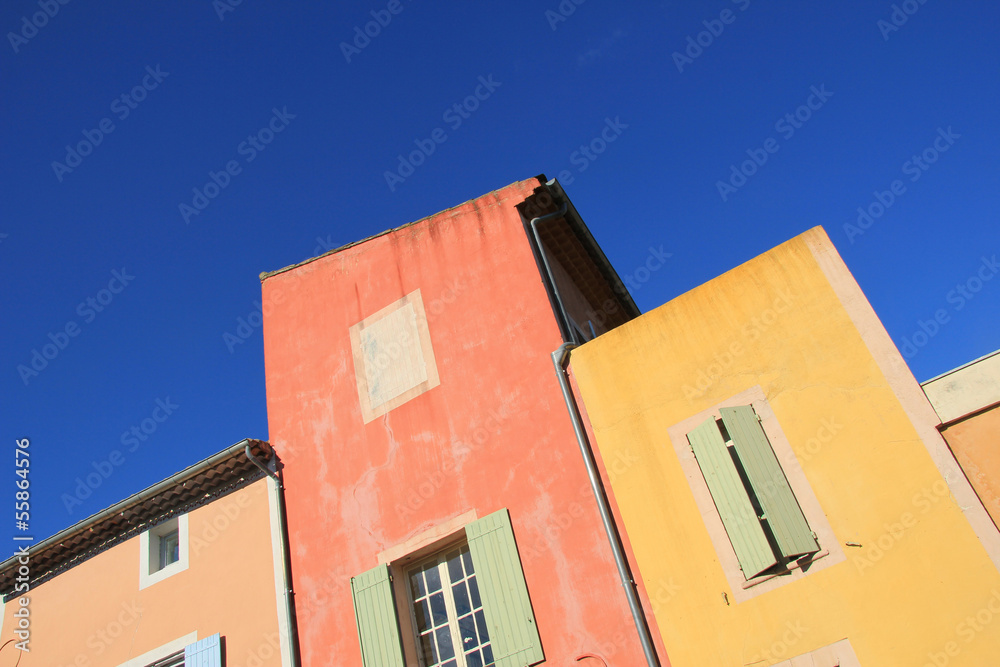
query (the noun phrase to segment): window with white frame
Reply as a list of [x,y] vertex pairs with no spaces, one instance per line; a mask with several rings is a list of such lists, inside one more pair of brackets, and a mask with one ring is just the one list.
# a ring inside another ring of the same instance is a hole
[[161,570],[171,564],[179,561],[179,535],[176,526],[169,531],[158,537],[158,550],[159,554],[157,570]]
[[181,514],[159,524],[140,535],[140,590],[184,570],[188,568],[188,514]]
[[410,599],[411,617],[421,667],[483,667],[494,663],[493,654],[477,579],[470,551],[467,544],[461,544],[422,563],[407,572]]
[[[545,660],[507,510],[502,510],[466,525],[463,534],[450,536],[431,554],[403,568],[399,565],[383,564],[351,580],[364,667],[403,667],[415,658],[420,667],[472,667],[532,665]],[[405,587],[393,586],[393,574],[405,578]]]

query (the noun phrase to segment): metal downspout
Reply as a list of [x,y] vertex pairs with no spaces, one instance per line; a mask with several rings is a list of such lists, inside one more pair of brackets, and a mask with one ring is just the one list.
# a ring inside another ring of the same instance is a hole
[[551,354],[564,399],[572,421],[575,433],[587,470],[593,493],[597,502],[603,524],[610,544],[621,581],[643,649],[648,667],[661,667],[655,650],[650,630],[643,612],[627,561],[590,445],[587,438],[580,413],[571,389],[566,368],[570,351],[578,346],[573,343],[565,343]]
[[568,210],[568,203],[564,201],[559,210],[555,212],[537,217],[531,220],[529,224],[549,282],[552,288],[554,299],[559,310],[562,325],[565,329],[565,333],[570,334],[566,337],[573,339],[574,335],[566,312],[546,253],[542,244],[538,224],[564,216]]
[[281,535],[281,541],[280,546],[283,570],[285,611],[289,640],[290,660],[292,667],[301,667],[300,659],[298,653],[298,645],[297,626],[294,612],[293,593],[291,586],[291,574],[289,558],[288,535],[284,498],[284,487],[280,476],[254,456],[248,444],[245,449],[246,457],[267,475],[275,481],[276,504]]

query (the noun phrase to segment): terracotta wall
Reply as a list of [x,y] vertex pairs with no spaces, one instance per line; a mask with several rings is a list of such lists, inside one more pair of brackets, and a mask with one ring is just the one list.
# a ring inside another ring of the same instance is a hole
[[[530,179],[263,280],[266,379],[270,441],[286,465],[293,570],[304,664],[361,664],[349,578],[376,566],[381,552],[396,552],[416,536],[464,515],[484,516],[505,507],[509,509],[547,663],[567,666],[584,653],[601,653],[610,665],[641,665],[643,658],[550,359],[562,341],[516,207],[539,183]],[[363,422],[348,328],[419,288],[441,384],[368,423]]]

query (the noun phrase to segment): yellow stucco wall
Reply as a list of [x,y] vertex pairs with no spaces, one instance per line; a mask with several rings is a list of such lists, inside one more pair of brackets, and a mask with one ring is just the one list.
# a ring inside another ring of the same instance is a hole
[[[29,591],[31,620],[30,652],[22,655],[9,644],[0,654],[0,667],[14,666],[20,656],[20,667],[114,667],[195,631],[199,640],[219,632],[224,637],[228,666],[280,667],[278,620],[267,482],[262,479],[188,513],[189,547],[189,568],[140,590],[140,545],[138,536],[123,542]],[[12,636],[17,598],[4,605],[2,633],[4,641]]]
[[[673,667],[769,665],[848,638],[864,667],[943,665],[992,666],[1000,655],[1000,574],[949,489],[928,449],[926,428],[916,428],[904,408],[897,386],[887,378],[851,314],[869,307],[821,228],[816,228],[573,351],[571,365],[636,558],[643,583],[654,601],[655,619]],[[670,427],[759,384],[847,559],[742,602],[736,602],[667,432]],[[842,269],[840,295],[855,294],[846,309],[816,253],[832,256]]]

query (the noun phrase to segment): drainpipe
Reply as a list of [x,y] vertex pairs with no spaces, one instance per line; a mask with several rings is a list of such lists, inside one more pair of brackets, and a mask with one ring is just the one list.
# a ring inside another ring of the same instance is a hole
[[275,490],[276,504],[281,535],[280,549],[283,567],[285,614],[289,637],[290,660],[292,667],[301,667],[298,649],[297,624],[295,619],[293,597],[294,593],[291,587],[291,573],[289,557],[288,534],[284,498],[284,488],[280,476],[254,456],[248,444],[245,449],[246,457],[276,483]]
[[614,522],[608,500],[599,474],[594,456],[586,435],[581,416],[570,386],[567,370],[570,351],[578,346],[573,343],[565,343],[551,354],[564,399],[572,421],[577,441],[586,466],[592,490],[596,499],[607,537],[611,546],[614,558],[646,659],[648,667],[660,667],[660,663],[656,654],[650,630],[641,607],[635,584],[632,578],[617,528]]
[[531,220],[529,224],[550,285],[553,291],[553,296],[560,314],[560,322],[567,338],[571,339],[575,337],[570,325],[569,319],[564,307],[563,302],[548,259],[548,255],[544,250],[538,226],[541,223],[556,219],[564,216],[568,209],[568,203],[564,201],[559,210],[555,212],[537,217]]

